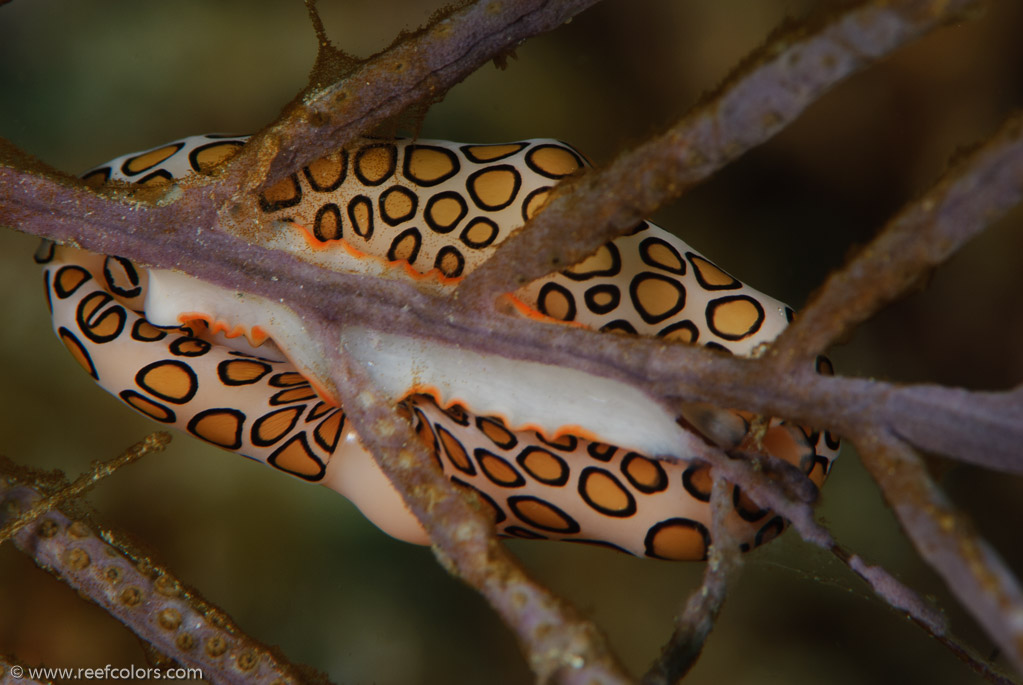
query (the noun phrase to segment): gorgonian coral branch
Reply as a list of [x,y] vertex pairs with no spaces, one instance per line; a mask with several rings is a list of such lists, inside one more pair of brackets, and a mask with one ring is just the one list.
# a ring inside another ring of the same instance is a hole
[[852,437],[866,467],[879,484],[886,499],[919,552],[944,579],[949,588],[971,612],[1017,668],[1023,670],[1023,593],[1016,578],[994,550],[976,534],[969,523],[947,500],[928,475],[920,458],[903,443],[889,435],[880,432]]
[[1023,115],[1009,119],[985,145],[957,163],[948,175],[917,201],[907,206],[885,226],[881,233],[840,270],[830,275],[815,296],[771,347],[768,357],[790,368],[806,363],[897,297],[903,294],[932,269],[942,263],[965,243],[1023,199]]
[[[944,617],[929,605],[915,592],[901,583],[881,567],[871,566],[844,551],[825,528],[815,520],[813,506],[816,500],[816,488],[799,472],[798,478],[791,478],[784,468],[778,469],[764,463],[760,455],[732,452],[726,453],[697,439],[689,442],[685,447],[686,452],[713,465],[715,477],[727,482],[741,484],[743,492],[762,508],[776,512],[788,520],[804,540],[823,549],[832,551],[882,599],[892,607],[904,612],[934,637],[952,649],[977,672],[986,674],[990,670],[966,652],[950,634]],[[674,682],[666,680],[672,659],[662,657],[662,662],[649,672],[645,678],[654,678],[653,682]],[[708,593],[714,593],[725,582],[723,577],[708,570],[705,580]],[[710,610],[709,598],[691,598],[692,611],[697,613],[700,607]],[[680,638],[672,640],[682,652],[687,652]],[[691,626],[685,630],[697,630]]]
[[[279,655],[242,632],[227,615],[178,581],[168,570],[143,557],[133,556],[111,541],[109,532],[99,530],[87,521],[73,519],[53,508],[13,534],[13,543],[39,565],[103,608],[154,648],[182,665],[202,669],[204,679],[219,683],[287,683],[326,682],[325,678],[281,660]],[[5,479],[0,482],[0,525],[4,525],[21,512],[31,511],[44,495],[35,488]]]
[[[165,432],[157,432],[128,449],[120,456],[108,461],[95,463],[91,469],[66,486],[40,499],[29,509],[0,527],[0,544],[9,539],[20,530],[59,505],[79,497],[101,480],[111,475],[121,468],[154,451],[162,451],[170,441],[171,435]],[[6,465],[0,457],[0,469]]]
[[943,454],[1012,472],[1023,472],[1023,458],[1016,447],[1023,439],[1023,405],[1018,394],[969,392],[932,386],[896,386],[876,381],[823,377],[769,368],[754,361],[725,357],[700,348],[537,323],[496,312],[470,309],[448,299],[423,293],[408,283],[333,272],[216,230],[196,230],[216,223],[212,196],[186,190],[183,198],[167,206],[153,206],[108,199],[81,188],[68,186],[63,179],[0,165],[0,182],[6,190],[0,198],[0,221],[25,232],[79,245],[97,252],[124,256],[143,264],[178,269],[217,285],[284,301],[304,314],[336,326],[359,325],[398,334],[423,337],[486,353],[566,366],[640,385],[655,395],[706,401],[799,420],[848,435],[868,420],[898,432],[927,450],[938,435]]
[[438,101],[446,91],[493,58],[514,48],[525,39],[556,28],[598,1],[592,0],[481,0],[438,16],[428,26],[397,42],[391,47],[361,64],[351,74],[328,86],[313,90],[289,107],[273,125],[259,136],[252,150],[269,162],[266,181],[272,182],[296,171],[309,160],[337,149],[382,121],[418,103]]
[[366,370],[335,345],[335,332],[327,328],[318,334],[335,368],[334,380],[348,419],[354,425],[363,445],[369,449],[428,533],[438,558],[449,570],[479,590],[514,631],[540,682],[576,683],[589,685],[624,683],[629,681],[597,627],[577,614],[571,606],[532,580],[496,538],[491,509],[477,499],[471,500],[443,475],[424,444],[417,438],[408,421],[398,416],[388,399],[374,387]]
[[412,284],[333,272],[218,231],[195,228],[216,225],[214,197],[188,188],[181,199],[167,206],[152,206],[104,198],[57,177],[0,165],[0,221],[25,232],[76,244],[96,252],[121,255],[143,264],[178,269],[214,284],[287,302],[295,309],[337,326],[361,325],[393,333],[423,337],[492,354],[571,367],[641,385],[661,397],[679,396],[791,418],[849,435],[865,422],[877,423],[904,436],[923,449],[936,449],[950,456],[1011,472],[1023,472],[1023,457],[1017,447],[1023,439],[1023,400],[1018,393],[981,393],[930,386],[898,386],[869,380],[817,377],[812,374],[765,367],[752,361],[727,357],[689,346],[540,324],[495,312],[471,310],[447,299],[418,291]]
[[711,509],[711,544],[701,586],[690,595],[681,613],[677,616],[675,629],[669,641],[662,649],[661,655],[641,679],[641,685],[673,685],[681,680],[696,662],[720,612],[726,598],[728,582],[737,575],[742,566],[738,540],[729,534],[725,521],[731,506],[731,483],[716,467],[711,470],[713,481],[710,503]]
[[468,276],[460,286],[463,296],[477,302],[487,301],[559,269],[578,263],[606,242],[626,232],[671,200],[787,126],[830,87],[902,46],[961,15],[975,0],[953,0],[939,4],[925,0],[903,0],[888,2],[869,2],[842,13],[812,31],[802,27],[776,37],[725,82],[721,89],[662,134],[626,152],[605,169],[585,174],[561,187],[538,215],[506,241],[489,261]]
[[[21,229],[154,266],[179,269],[212,283],[284,301],[322,331],[326,351],[334,350],[337,378],[362,391],[343,398],[355,424],[433,535],[442,559],[483,592],[517,631],[538,673],[569,678],[589,674],[612,683],[622,678],[591,630],[503,559],[486,523],[426,466],[430,461],[386,402],[328,342],[330,331],[352,324],[436,340],[487,353],[568,366],[637,384],[664,401],[699,400],[800,420],[850,436],[888,432],[924,448],[933,443],[952,456],[1012,471],[1023,471],[1017,447],[1023,437],[1021,393],[973,393],[929,386],[902,387],[858,379],[826,378],[764,362],[733,359],[689,347],[539,324],[422,293],[409,284],[330,272],[240,239],[231,203],[241,200],[254,207],[254,188],[231,185],[239,179],[274,178],[346,139],[428,91],[444,67],[434,64],[421,73],[403,63],[398,49],[378,57],[381,100],[371,92],[341,98],[342,84],[322,90],[324,111],[298,103],[266,139],[246,151],[224,176],[181,183],[151,203],[124,197],[100,197],[60,176],[26,163],[6,149],[0,172],[0,221]],[[940,23],[970,3],[904,2],[862,4],[810,34],[784,36],[724,87],[697,125],[661,142],[674,152],[659,156],[648,147],[605,172],[599,187],[585,177],[562,192],[537,218],[561,224],[556,246],[552,233],[534,238],[544,247],[533,256],[521,247],[500,252],[507,267],[484,284],[491,294],[513,289],[521,278],[572,262],[740,152],[763,140],[795,116],[830,83]],[[454,25],[462,56],[450,74],[508,48],[508,32],[483,32],[478,44]],[[763,488],[806,536],[827,541],[806,502]],[[762,484],[752,475],[738,470],[728,476],[749,492]],[[957,207],[982,214],[986,198],[965,195]],[[538,640],[538,630],[568,626],[565,638]],[[987,574],[1001,571],[987,555],[972,558]],[[419,36],[444,38],[443,20]],[[361,114],[344,103],[366,96],[368,105]],[[548,4],[522,2],[502,7],[549,9]],[[1005,622],[984,623],[1005,636]],[[325,142],[315,142],[313,133],[326,131]],[[471,7],[498,10],[498,5],[480,3]],[[528,599],[523,607],[514,605],[521,592]],[[285,147],[290,151],[276,160],[270,157]],[[925,481],[907,479],[917,491]],[[894,269],[906,258],[893,254]],[[344,116],[331,120],[334,105]],[[889,488],[883,469],[876,476]]]
[[1016,685],[1013,680],[995,670],[950,634],[943,615],[929,605],[917,594],[902,584],[882,567],[871,565],[861,558],[837,546],[833,550],[837,557],[870,585],[874,592],[885,600],[892,609],[905,613],[932,636],[972,669],[976,673],[994,685]]
[[[53,237],[71,237],[87,247],[180,268],[214,282],[230,282],[236,288],[283,299],[309,320],[336,327],[352,322],[409,335],[429,337],[489,353],[561,364],[629,380],[667,397],[684,396],[808,421],[850,435],[871,426],[910,425],[961,436],[957,444],[981,453],[989,451],[1015,470],[1020,460],[1014,441],[1023,428],[1013,412],[998,409],[1014,402],[1019,407],[1019,394],[977,393],[923,386],[904,388],[858,379],[816,377],[811,374],[781,374],[762,362],[729,358],[681,345],[607,335],[515,319],[490,311],[470,311],[441,298],[424,295],[409,285],[327,272],[284,255],[276,254],[217,231],[204,231],[197,240],[193,230],[162,224],[170,207],[124,206],[42,176],[6,168],[0,174],[23,174],[16,191],[44,186],[55,195],[70,195],[79,201],[72,212],[60,201],[43,217],[31,211],[36,205],[7,198],[7,206],[25,217],[28,226]],[[137,225],[120,217],[138,217],[138,224],[162,228],[161,241],[147,241]],[[971,442],[977,424],[956,418],[977,416],[979,410],[992,430]],[[73,214],[85,205],[92,213],[84,227],[76,222]]]

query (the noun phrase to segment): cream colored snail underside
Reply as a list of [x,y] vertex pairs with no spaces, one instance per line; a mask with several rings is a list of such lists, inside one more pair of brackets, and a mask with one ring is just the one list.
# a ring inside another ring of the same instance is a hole
[[[647,396],[618,382],[569,369],[473,353],[421,340],[354,328],[343,330],[341,341],[394,400],[452,481],[474,490],[493,506],[499,532],[504,536],[584,541],[660,559],[703,559],[709,543],[710,467],[681,452],[680,424]],[[219,446],[343,493],[383,530],[405,540],[426,542],[424,533],[352,431],[332,394],[327,369],[308,344],[301,320],[280,303],[225,290],[173,271],[140,269],[126,259],[44,243],[39,252],[55,331],[77,361],[100,385],[139,412]],[[312,163],[261,194],[260,209],[276,232],[268,245],[340,271],[414,280],[420,287],[444,291],[486,260],[500,243],[542,207],[552,186],[586,164],[574,149],[551,139],[475,146],[444,141],[367,139]],[[748,287],[663,230],[646,221],[575,266],[531,283],[513,294],[522,315],[613,332],[679,340],[748,355],[777,336],[792,316],[789,307]],[[209,168],[242,147],[246,138],[206,134],[117,159],[86,174],[86,182],[166,183]],[[767,451],[799,467],[820,486],[840,446],[832,435],[774,419],[761,442]],[[751,502],[736,486],[727,524],[746,549],[769,541],[785,527],[783,519]],[[673,455],[679,462],[659,461],[655,455]],[[817,370],[831,372],[822,357]]]

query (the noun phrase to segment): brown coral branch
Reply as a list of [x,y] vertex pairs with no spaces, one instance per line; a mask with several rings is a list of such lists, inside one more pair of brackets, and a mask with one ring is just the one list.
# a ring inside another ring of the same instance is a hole
[[[224,188],[184,188],[181,199],[162,207],[100,198],[83,189],[69,187],[58,177],[28,173],[10,164],[0,170],[0,179],[7,192],[0,199],[0,219],[25,231],[71,241],[98,252],[123,255],[145,264],[178,268],[212,283],[301,305],[316,291],[319,316],[340,325],[358,323],[399,333],[423,336],[501,355],[562,364],[644,385],[657,394],[676,394],[798,419],[846,433],[858,427],[849,423],[850,406],[873,408],[872,417],[890,420],[887,426],[927,449],[936,441],[951,456],[1014,472],[1023,469],[1017,446],[1021,437],[1020,404],[1000,395],[957,395],[956,391],[923,387],[892,392],[891,386],[839,380],[828,382],[793,373],[764,377],[764,370],[683,346],[539,326],[507,317],[470,311],[418,292],[410,284],[378,281],[352,275],[334,274],[212,230],[198,234],[184,227],[213,225]],[[986,426],[959,418],[983,419]]]
[[[713,464],[715,469],[730,482],[740,485],[744,493],[760,506],[775,512],[790,522],[804,540],[827,550],[834,545],[835,541],[829,532],[815,520],[813,506],[814,500],[808,501],[769,476],[754,466],[755,462],[750,459],[731,458],[710,447],[704,447],[697,455]],[[803,475],[802,480],[812,488],[812,483]]]
[[1023,114],[1009,119],[983,146],[956,164],[944,178],[921,198],[905,208],[885,226],[881,233],[840,270],[831,274],[805,309],[799,313],[794,323],[780,335],[769,351],[768,357],[790,369],[807,363],[891,301],[904,293],[969,240],[1023,199]]
[[216,210],[210,196],[193,189],[184,191],[184,198],[168,206],[154,207],[104,198],[51,176],[7,166],[0,168],[0,182],[6,191],[0,198],[0,221],[25,232],[71,242],[101,253],[122,255],[143,264],[179,269],[217,285],[283,300],[310,316],[335,325],[362,325],[393,333],[418,336],[487,353],[567,366],[641,385],[657,395],[686,397],[799,420],[848,435],[868,424],[882,425],[923,449],[931,449],[970,462],[1015,473],[1023,472],[1023,457],[1017,448],[1023,441],[1023,395],[1016,393],[982,393],[931,386],[899,386],[870,380],[818,377],[806,371],[786,371],[688,346],[535,323],[491,311],[472,311],[447,299],[423,293],[408,283],[336,273],[249,243],[219,231],[196,232],[193,227],[215,219]]
[[975,0],[955,0],[939,3],[922,0],[900,0],[887,2],[867,2],[836,16],[812,31],[802,26],[774,38],[724,82],[721,88],[664,133],[624,153],[608,167],[563,184],[539,214],[501,246],[493,258],[469,275],[459,287],[462,297],[476,303],[485,302],[543,276],[581,261],[604,243],[625,233],[659,208],[787,126],[830,87],[909,42],[962,15]]
[[731,484],[716,467],[711,470],[713,482],[710,502],[711,510],[711,544],[701,587],[690,595],[681,613],[677,616],[675,629],[668,643],[664,645],[660,656],[641,679],[641,685],[673,685],[681,680],[696,662],[725,602],[728,583],[738,575],[743,563],[738,540],[729,534],[724,521],[731,509]]
[[[1011,685],[1014,681],[995,670],[961,643],[951,632],[943,614],[880,566],[872,565],[838,545],[825,528],[815,521],[811,501],[800,491],[762,473],[755,459],[758,455],[732,454],[730,460],[712,447],[704,445],[695,452],[715,465],[713,472],[729,483],[741,483],[745,494],[760,506],[785,516],[805,541],[832,552],[853,572],[868,584],[874,593],[895,610],[903,613],[987,681],[999,685]],[[712,621],[703,611],[720,610],[715,601],[723,602],[725,578],[716,567],[712,548],[703,585],[689,600],[683,613],[678,620],[688,635],[700,635],[699,626],[711,629]],[[687,664],[687,658],[699,656],[698,649],[677,633],[671,641],[672,652],[666,652],[644,677],[643,683],[671,683],[668,663]],[[719,534],[715,533],[712,538],[718,545]]]
[[[361,325],[393,333],[423,337],[481,352],[567,366],[641,385],[657,395],[682,397],[797,419],[845,433],[858,428],[857,416],[903,430],[916,441],[940,434],[945,453],[1012,471],[1023,468],[1017,447],[1023,437],[1019,396],[1000,393],[977,393],[927,386],[896,387],[885,383],[855,379],[817,377],[810,373],[782,373],[748,360],[730,358],[690,346],[541,324],[498,313],[468,310],[447,299],[423,293],[408,283],[337,273],[249,243],[219,231],[192,229],[215,214],[210,196],[195,192],[169,206],[153,207],[107,199],[80,188],[66,186],[59,179],[7,166],[0,169],[5,192],[0,198],[0,221],[25,232],[73,243],[97,252],[122,255],[143,264],[178,269],[218,285],[285,301],[308,316],[339,326]],[[977,423],[959,419],[983,418],[991,430],[977,430]]]
[[252,151],[258,151],[262,159],[270,160],[266,181],[271,183],[297,171],[305,162],[337,149],[382,121],[418,103],[439,101],[446,91],[493,58],[514,48],[525,39],[556,28],[594,4],[597,0],[481,0],[435,17],[428,26],[397,42],[393,46],[363,63],[350,75],[333,84],[306,94],[283,112],[278,121],[260,135]]
[[875,593],[886,601],[889,606],[908,615],[923,627],[933,636],[939,638],[947,635],[948,625],[943,615],[930,606],[918,595],[893,577],[882,567],[871,565],[857,555],[851,554],[836,545],[832,550],[852,571],[869,584]]
[[[828,379],[759,362],[731,359],[687,347],[535,324],[424,295],[408,284],[330,273],[211,228],[231,228],[230,211],[222,212],[227,197],[239,191],[226,176],[181,184],[157,204],[94,195],[53,174],[10,161],[0,169],[0,220],[32,233],[73,241],[93,250],[125,256],[145,264],[178,268],[210,282],[282,300],[304,314],[329,351],[336,349],[336,327],[356,323],[401,334],[421,336],[492,354],[566,365],[638,384],[662,399],[704,400],[802,420],[849,435],[891,433],[925,448],[932,441],[948,454],[1012,471],[1023,470],[1018,448],[1023,430],[1021,393],[976,393],[923,386],[902,387],[854,379]],[[626,164],[612,166],[601,186],[586,177],[561,193],[541,215],[557,218],[556,207],[578,207],[578,213],[563,212],[558,243],[570,245],[538,251],[539,259],[502,251],[510,266],[488,286],[491,293],[513,288],[519,275],[570,263],[732,157],[772,134],[833,81],[930,28],[969,2],[929,3],[919,2],[865,3],[808,36],[785,35],[721,92],[706,119],[685,139],[669,140],[675,152],[658,157],[651,149],[642,173]],[[569,679],[591,676],[614,683],[622,677],[595,632],[504,558],[485,519],[472,511],[432,469],[410,430],[340,354],[335,354],[337,374],[352,419],[433,536],[441,559],[480,590],[516,630],[539,675]],[[398,51],[383,54],[375,64],[383,83],[398,100],[379,101],[362,115],[345,114],[351,127],[297,106],[284,116],[294,153],[273,164],[272,178],[355,134],[356,129],[401,108],[400,98],[428,91],[439,66],[406,82],[385,73],[408,73]],[[978,577],[966,594],[973,598],[979,577],[998,576],[1003,570],[974,537],[960,535],[951,541],[971,540],[972,547],[955,548],[939,536],[935,563],[946,563],[950,579],[963,570],[944,558],[964,551],[984,551],[969,558]],[[774,501],[804,534],[826,541],[804,501],[779,495]],[[259,179],[281,137],[265,146],[253,145],[234,169]],[[902,488],[927,493],[926,482],[909,476],[899,486],[879,467],[875,475],[887,490]],[[500,30],[487,36],[465,64],[509,43]],[[925,544],[934,524],[926,510],[909,531]],[[966,194],[955,207],[969,214],[985,208],[981,199]],[[587,189],[601,188],[595,215],[582,212]],[[1003,640],[1014,637],[996,615],[984,623]],[[738,470],[730,476],[745,489],[757,490],[757,479]],[[338,127],[318,145],[309,133],[329,125]],[[451,43],[473,48],[470,31]],[[933,502],[918,498],[905,506],[929,506]],[[419,36],[445,32],[440,23]],[[1000,597],[1016,601],[1003,582]],[[679,148],[682,140],[703,156]],[[593,225],[603,226],[604,234],[590,234]],[[981,611],[998,614],[990,601]],[[546,246],[552,236],[534,238]],[[496,8],[480,2],[472,8]],[[777,496],[765,488],[762,497]]]
[[[202,669],[203,678],[216,683],[288,683],[325,682],[325,678],[290,664],[278,654],[242,632],[225,613],[182,584],[166,569],[117,545],[114,532],[97,529],[86,520],[73,520],[59,510],[50,510],[37,522],[27,525],[13,536],[15,546],[33,558],[36,563],[100,606],[161,653],[184,666]],[[5,480],[0,482],[0,524],[5,524],[21,511],[33,511],[44,495],[32,487]]]
[[[904,385],[867,379],[816,376],[808,369],[785,372],[770,364],[738,359],[720,359],[706,365],[715,370],[702,381],[719,385],[704,391],[705,397],[721,405],[748,408],[763,414],[795,419],[848,436],[879,428],[900,436],[917,448],[937,452],[964,462],[1010,473],[1023,473],[1023,454],[1018,447],[1023,441],[1023,394],[1018,389],[1011,392],[981,392],[926,384]],[[664,357],[675,356],[673,350]]]
[[626,683],[630,680],[607,647],[606,638],[593,623],[582,618],[571,606],[531,579],[495,537],[492,512],[486,504],[459,491],[441,472],[432,456],[413,431],[409,423],[396,414],[389,401],[373,385],[366,370],[336,346],[336,333],[327,327],[318,333],[332,363],[343,406],[363,445],[369,449],[427,531],[439,560],[446,568],[482,593],[517,637],[539,682],[584,683]]
[[[816,500],[816,487],[800,472],[792,473],[769,457],[753,453],[733,451],[728,453],[692,437],[680,450],[711,464],[716,487],[719,481],[740,485],[744,493],[760,507],[781,515],[790,522],[804,540],[821,548],[832,551],[888,605],[904,613],[979,673],[998,683],[997,674],[975,658],[951,636],[943,615],[931,607],[915,592],[900,582],[883,568],[866,564],[863,560],[840,547],[827,529],[815,520],[813,506]],[[710,568],[706,571],[703,589],[690,598],[679,624],[684,635],[677,632],[662,657],[644,677],[644,682],[669,683],[674,673],[698,654],[696,643],[703,627],[709,632],[713,620],[704,612],[720,610],[715,601],[723,602],[724,585],[728,571],[714,568],[717,562],[712,551],[709,557]],[[713,545],[728,544],[727,531],[712,534]]]
[[1023,670],[1023,592],[1011,571],[992,548],[978,536],[969,523],[947,500],[931,479],[919,457],[903,443],[890,435],[878,432],[852,438],[864,464],[881,487],[883,494],[922,557],[944,578],[949,588],[970,611],[1018,669]]
[[[801,419],[851,435],[872,425],[916,427],[917,433],[928,434],[927,427],[959,438],[950,447],[963,451],[953,456],[990,453],[1009,470],[1019,470],[1018,444],[1023,425],[1019,420],[1019,393],[977,393],[923,386],[904,388],[858,379],[814,377],[811,373],[782,375],[758,362],[729,358],[692,348],[513,320],[493,312],[472,314],[442,299],[427,297],[404,284],[367,282],[359,277],[325,273],[285,256],[272,254],[210,230],[201,237],[205,250],[191,248],[192,235],[177,238],[186,249],[169,248],[179,265],[215,282],[234,277],[253,284],[245,290],[283,295],[292,306],[330,325],[351,321],[410,335],[423,335],[487,352],[564,364],[642,383],[662,394],[691,393],[694,398],[714,401],[722,405],[748,407],[763,413]],[[142,240],[129,229],[126,242],[166,260],[168,246]],[[75,230],[72,214],[49,216],[38,224],[49,231],[55,226]],[[123,229],[116,220],[97,218],[97,225],[111,228],[96,240],[117,240]],[[72,188],[100,212],[110,213],[109,203]],[[976,422],[958,419],[971,416],[983,418],[994,430],[978,431]],[[177,226],[162,235],[170,241]],[[25,185],[40,180],[30,175]],[[345,300],[333,303],[333,293]],[[275,282],[270,276],[289,275]],[[93,236],[80,230],[72,235]],[[322,287],[333,282],[342,287]]]
[[994,685],[1014,685],[1014,681],[995,670],[950,634],[944,616],[925,602],[921,597],[898,581],[882,567],[870,565],[866,561],[842,548],[836,547],[832,550],[838,558],[869,584],[876,594],[884,599],[892,609],[903,612],[936,640],[948,649],[980,676]]
[[[90,470],[84,473],[68,485],[40,499],[27,511],[0,527],[0,544],[9,539],[20,530],[59,505],[82,495],[101,480],[111,475],[119,469],[154,451],[162,451],[171,440],[170,434],[162,431],[151,434],[142,441],[132,446],[121,455],[105,462],[96,462]],[[0,469],[6,466],[0,457]]]
[[[959,460],[991,469],[1023,475],[1023,451],[1020,447],[1023,436],[1023,386],[1011,392],[986,393],[923,385],[899,387],[889,398],[888,410],[890,418],[884,422],[878,420],[875,425],[886,425],[893,434],[920,450],[955,456]],[[958,426],[950,426],[947,422],[955,422]]]

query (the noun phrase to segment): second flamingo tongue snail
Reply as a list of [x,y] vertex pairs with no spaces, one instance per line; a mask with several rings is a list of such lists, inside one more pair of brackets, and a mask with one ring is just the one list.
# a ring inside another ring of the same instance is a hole
[[[494,509],[499,533],[507,536],[577,540],[608,545],[636,555],[665,559],[703,559],[709,543],[710,467],[681,452],[677,418],[631,386],[574,370],[474,353],[427,341],[356,328],[343,331],[343,344],[395,400],[451,480],[477,491]],[[425,534],[346,422],[323,362],[308,343],[302,320],[281,303],[225,290],[173,271],[141,269],[129,261],[45,242],[39,251],[55,332],[81,366],[104,388],[149,417],[303,479],[323,483],[350,498],[377,526],[402,539],[426,543]],[[277,231],[268,245],[336,270],[415,280],[420,287],[444,291],[486,260],[503,241],[542,207],[552,186],[585,165],[575,149],[551,139],[475,146],[444,141],[367,139],[310,164],[261,194],[260,210]],[[676,339],[748,356],[777,336],[792,315],[787,306],[741,283],[669,233],[645,221],[577,265],[529,284],[513,294],[523,315],[611,332]],[[160,185],[210,168],[238,150],[247,139],[207,134],[119,158],[86,174],[85,181],[97,185],[113,181]],[[800,468],[818,485],[822,484],[840,445],[830,434],[773,419],[760,442],[768,452]],[[736,486],[727,524],[746,549],[773,539],[784,527],[784,520],[750,501]],[[751,417],[734,411],[738,423]]]

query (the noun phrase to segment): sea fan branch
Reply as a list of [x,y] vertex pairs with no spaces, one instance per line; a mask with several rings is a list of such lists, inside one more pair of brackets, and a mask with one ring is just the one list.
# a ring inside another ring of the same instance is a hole
[[606,242],[623,234],[661,207],[793,122],[804,110],[832,86],[897,49],[958,17],[975,3],[971,0],[941,2],[911,1],[863,3],[828,20],[811,32],[804,24],[772,40],[725,81],[721,88],[664,133],[623,154],[605,169],[589,173],[562,185],[542,211],[501,246],[494,258],[469,275],[459,287],[463,298],[482,303],[552,272],[579,262]]
[[[920,465],[913,449],[938,451],[954,458],[1014,473],[1023,473],[1023,389],[1002,394],[814,375],[808,360],[904,290],[926,270],[945,260],[994,217],[1019,201],[1023,156],[1021,119],[1011,119],[987,145],[957,164],[937,187],[905,211],[825,286],[808,309],[762,360],[737,359],[684,345],[598,333],[514,318],[491,307],[492,296],[575,261],[783,127],[834,83],[973,6],[966,0],[865,2],[819,25],[779,36],[727,82],[717,94],[664,135],[624,155],[605,170],[587,174],[561,188],[545,210],[465,282],[483,295],[446,298],[424,294],[408,283],[331,272],[244,240],[236,207],[253,207],[261,183],[278,178],[412,103],[434,96],[484,62],[529,35],[554,27],[592,2],[480,2],[456,11],[366,63],[349,79],[307,94],[218,175],[186,182],[158,194],[120,189],[103,196],[22,156],[7,143],[0,150],[0,222],[23,231],[158,267],[175,268],[213,283],[288,303],[317,333],[354,426],[430,533],[441,562],[484,594],[518,636],[538,677],[566,682],[624,682],[626,678],[595,627],[530,579],[495,540],[486,512],[442,478],[406,423],[337,345],[339,329],[353,324],[423,338],[489,354],[567,366],[632,383],[669,407],[693,401],[740,408],[833,430],[852,440],[922,555],[942,574],[1017,667],[1023,669],[1020,590],[1006,567],[950,508]],[[815,521],[809,498],[796,481],[784,487],[742,460],[732,460],[700,442],[718,478],[737,484],[754,500],[787,516],[805,538],[834,550],[831,535]],[[721,604],[731,559],[721,550],[720,567],[708,569],[703,596],[693,598],[662,672],[680,674],[690,660],[685,651],[702,642]],[[924,604],[854,556],[846,560],[893,605],[910,613],[935,635],[945,628]],[[85,583],[80,590],[100,603],[106,590]],[[14,534],[17,541],[36,534],[43,523]]]
[[[98,528],[87,519],[70,517],[62,511],[45,506],[48,498],[37,489],[6,474],[0,484],[0,525],[17,529],[12,539],[15,546],[28,555],[39,565],[103,608],[158,651],[184,666],[202,669],[204,678],[217,683],[304,683],[327,682],[324,677],[289,663],[273,650],[261,644],[241,631],[226,614],[180,582],[166,569],[118,542],[116,533]],[[21,520],[25,525],[11,526]]]

